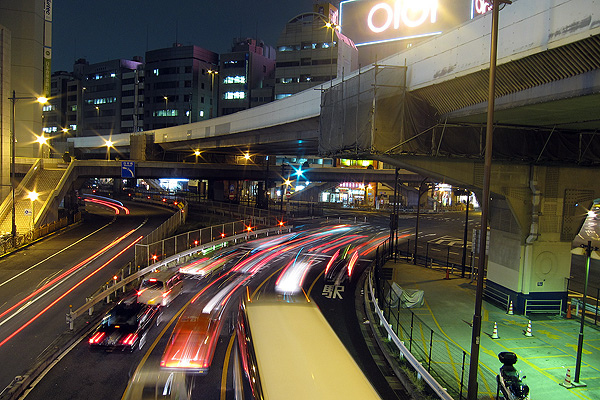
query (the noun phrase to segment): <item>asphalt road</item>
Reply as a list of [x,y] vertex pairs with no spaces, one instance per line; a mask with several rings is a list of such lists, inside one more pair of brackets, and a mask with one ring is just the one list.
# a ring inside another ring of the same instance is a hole
[[78,307],[103,284],[111,279],[115,272],[128,262],[133,256],[133,243],[140,237],[149,233],[170,216],[174,212],[165,208],[131,203],[127,204],[132,214],[115,216],[113,211],[96,205],[88,205],[82,223],[72,228],[46,238],[0,260],[0,366],[0,387],[4,388],[18,375],[24,374],[40,354],[65,330],[66,324],[65,316],[70,306]]

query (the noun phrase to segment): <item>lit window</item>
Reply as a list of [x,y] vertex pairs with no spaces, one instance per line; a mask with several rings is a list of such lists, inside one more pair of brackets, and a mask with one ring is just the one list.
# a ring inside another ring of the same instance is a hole
[[112,73],[109,75],[113,78],[116,77],[116,73]]
[[154,75],[157,76],[159,75],[159,69],[154,69],[153,72]]
[[77,105],[72,105],[71,107],[70,105],[70,109],[72,112],[76,112],[77,110]]
[[45,112],[52,111],[56,109],[55,105],[45,105],[42,107],[42,111]]
[[239,76],[229,76],[225,77],[223,83],[226,84],[245,84],[246,82],[246,78],[245,76],[241,76],[237,75]]
[[73,124],[72,124],[68,126],[70,127],[70,129],[74,131],[77,130],[77,125]]
[[87,98],[86,103],[95,105],[104,104],[113,103],[117,101],[117,98],[115,97],[110,97],[108,98],[102,98],[88,99]]
[[177,117],[178,115],[178,110],[176,109],[168,109],[166,110],[158,110],[153,112],[153,116],[158,117]]
[[202,110],[199,111],[199,116],[202,117],[204,117],[204,111]]
[[282,99],[288,97],[292,95],[293,94],[277,94],[276,96],[276,100]]
[[225,92],[223,96],[224,99],[227,100],[240,99],[244,99],[246,96],[245,92],[241,91],[236,91],[238,92]]

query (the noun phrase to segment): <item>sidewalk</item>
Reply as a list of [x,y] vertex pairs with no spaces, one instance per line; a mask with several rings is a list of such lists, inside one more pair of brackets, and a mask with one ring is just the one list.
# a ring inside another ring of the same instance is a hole
[[[527,377],[531,399],[558,400],[581,399],[600,399],[600,331],[595,327],[586,324],[584,331],[584,343],[580,379],[587,387],[567,389],[559,384],[564,382],[567,368],[570,368],[571,381],[574,381],[577,345],[580,321],[575,315],[571,321],[555,315],[532,315],[532,337],[524,336],[529,320],[523,315],[509,315],[504,311],[484,301],[482,311],[482,327],[479,360],[479,398],[495,398],[496,390],[495,376],[501,365],[496,354],[502,351],[511,351],[517,354],[519,360],[514,367]],[[385,268],[393,268],[393,280],[404,289],[419,289],[424,291],[425,306],[411,310],[435,332],[437,338],[445,337],[469,354],[471,345],[471,323],[474,311],[475,283],[469,284],[470,280],[451,275],[449,280],[445,279],[445,271],[416,266],[402,261],[387,261]],[[462,360],[451,360],[451,366],[436,363],[433,356],[432,368],[454,368],[454,376]],[[497,323],[499,339],[491,339],[494,323]],[[468,369],[465,376],[465,387],[468,374]]]

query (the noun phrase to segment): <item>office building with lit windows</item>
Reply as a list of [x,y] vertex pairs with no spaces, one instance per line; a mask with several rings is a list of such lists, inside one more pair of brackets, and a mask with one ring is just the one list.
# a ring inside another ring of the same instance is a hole
[[214,97],[216,93],[211,86],[211,79],[215,78],[210,72],[217,70],[218,62],[218,54],[197,46],[183,46],[176,43],[173,47],[154,50],[146,52],[145,75],[144,120],[144,130],[150,130],[191,123],[206,119],[217,112]]
[[101,136],[106,138],[123,133],[132,133],[141,130],[143,117],[143,61],[138,57],[133,60],[123,59],[117,59],[99,63],[89,64],[82,58],[75,63],[73,74],[74,80],[67,84],[67,127],[73,136]]
[[340,32],[338,22],[338,9],[329,3],[314,4],[313,12],[300,14],[289,20],[278,40],[276,50],[275,99],[280,99],[331,80],[351,72],[358,68],[358,50],[352,41]]
[[273,101],[274,95],[275,49],[261,41],[250,38],[235,39],[230,53],[221,54],[218,75],[218,116],[226,115]]

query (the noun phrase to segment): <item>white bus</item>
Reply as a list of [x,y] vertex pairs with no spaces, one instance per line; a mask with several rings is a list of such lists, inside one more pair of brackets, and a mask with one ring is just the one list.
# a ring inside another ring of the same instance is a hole
[[380,399],[377,393],[328,323],[316,305],[311,301],[294,299],[289,296],[281,296],[276,299],[242,300],[240,307],[236,329],[241,364],[255,399],[261,400],[328,399]]

